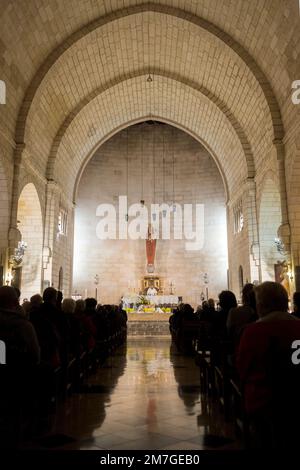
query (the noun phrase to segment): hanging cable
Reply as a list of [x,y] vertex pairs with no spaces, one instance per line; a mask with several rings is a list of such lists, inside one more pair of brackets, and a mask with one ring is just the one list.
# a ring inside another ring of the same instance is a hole
[[163,169],[163,201],[162,201],[164,204],[165,200],[165,130],[163,126],[163,133],[162,131],[163,137]]
[[144,171],[144,157],[143,152],[144,154],[143,135],[144,126],[142,123],[141,130],[141,134],[140,132],[141,138],[141,201],[140,201],[142,206],[143,206],[145,202],[144,199],[144,183],[143,179]]
[[176,209],[175,202],[175,160],[174,141],[174,128],[172,125],[172,174],[173,172],[172,179],[172,183],[173,201],[173,211],[174,213]]
[[152,142],[152,146],[153,164],[153,192],[154,190],[153,197],[154,203],[155,205],[156,197],[156,179],[155,156],[155,124],[153,125]]
[[150,65],[151,60],[150,57],[150,12],[148,12],[148,62],[148,73],[147,82],[150,83],[153,81],[151,74]]
[[[153,122],[152,137],[152,154],[153,174],[153,204],[155,204],[156,198],[156,177],[155,158],[155,122]],[[152,217],[153,223],[156,219],[156,214],[155,210],[152,214]]]
[[[127,205],[129,202],[129,157],[128,138],[128,128],[127,126],[126,133],[126,189],[127,201]],[[125,216],[125,220],[128,221],[129,217],[127,212]]]

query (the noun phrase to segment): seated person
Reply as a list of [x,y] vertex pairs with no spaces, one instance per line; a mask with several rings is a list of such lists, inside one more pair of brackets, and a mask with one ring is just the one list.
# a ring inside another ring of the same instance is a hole
[[219,296],[219,305],[220,309],[215,312],[213,325],[214,335],[223,338],[227,338],[227,329],[226,327],[228,315],[230,310],[237,307],[237,301],[234,293],[228,290],[220,292]]
[[209,301],[203,301],[201,307],[199,306],[197,310],[198,317],[200,321],[212,323],[214,323],[216,315],[216,311],[214,305],[214,300],[212,299],[207,300]]
[[[287,356],[289,365],[293,363],[291,361],[293,340],[300,340],[300,321],[288,312],[288,296],[284,287],[280,284],[273,282],[266,282],[255,288],[256,303],[259,320],[246,326],[242,335],[237,352],[237,367],[244,390],[246,411],[258,429],[266,428],[266,423],[269,423],[269,417],[275,415],[275,422],[279,422],[279,416],[286,416],[291,421],[287,408],[293,406],[296,414],[297,402],[292,400],[293,388],[289,388],[287,384],[281,383],[280,390],[284,391],[277,402],[276,410],[273,406],[274,398],[278,393],[277,387],[271,386],[273,382],[270,378],[270,370],[275,371],[274,377],[278,371],[279,378],[278,383],[280,383],[279,362],[274,360],[274,344],[276,344],[276,350],[281,352],[279,357]],[[271,438],[270,426],[267,431],[262,434]]]
[[6,345],[7,358],[6,360],[8,365],[16,365],[22,367],[22,365],[29,366],[36,366],[40,361],[40,349],[36,333],[32,324],[24,316],[19,313],[19,302],[16,290],[12,287],[8,286],[4,286],[0,288],[0,338]]
[[248,283],[243,287],[242,296],[242,305],[231,309],[228,314],[227,321],[227,330],[229,339],[236,345],[239,340],[240,336],[245,325],[253,321],[257,320],[256,310],[254,288],[254,284]]
[[293,296],[293,315],[299,319],[300,319],[300,292],[295,292]]

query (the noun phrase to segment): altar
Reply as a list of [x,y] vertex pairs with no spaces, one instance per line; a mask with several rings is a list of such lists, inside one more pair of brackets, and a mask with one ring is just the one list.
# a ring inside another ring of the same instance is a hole
[[[174,283],[170,280],[168,292],[166,296],[166,291],[165,280],[160,277],[155,271],[155,265],[154,265],[156,249],[156,239],[153,235],[153,227],[149,223],[146,244],[146,256],[147,258],[146,273],[138,283],[138,288],[136,292],[136,281],[132,290],[130,290],[131,282],[128,282],[129,292],[123,295],[121,299],[123,309],[127,312],[129,322],[133,323],[137,321],[141,322],[141,313],[143,318],[147,317],[149,321],[158,322],[164,321],[167,325],[167,320],[177,306],[182,302],[182,298],[174,294]],[[133,315],[137,315],[136,319]],[[162,318],[163,314],[166,318]]]
[[177,307],[181,300],[178,296],[174,295],[126,295],[122,297],[122,304],[124,309],[129,313],[165,313],[169,314],[172,313],[172,310]]
[[153,295],[151,296],[147,295],[146,298],[147,300],[155,305],[170,305],[177,306],[179,302],[179,297],[175,295]]

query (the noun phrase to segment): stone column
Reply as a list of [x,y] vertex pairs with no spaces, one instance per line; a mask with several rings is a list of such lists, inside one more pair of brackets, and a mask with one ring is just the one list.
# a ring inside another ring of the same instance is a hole
[[275,139],[273,142],[276,150],[277,162],[277,169],[279,181],[279,185],[281,205],[281,210],[282,220],[281,225],[278,230],[278,235],[284,244],[287,254],[290,259],[291,243],[291,234],[288,214],[287,193],[286,188],[285,165],[285,154],[284,145],[281,139]]
[[21,241],[22,237],[17,225],[17,220],[18,204],[20,189],[20,171],[22,160],[24,156],[25,147],[25,143],[17,143],[14,152],[14,163],[11,196],[10,219],[9,223],[8,236],[8,246],[5,253],[1,253],[1,258],[5,261],[3,262],[4,270],[3,276],[5,281],[7,276],[10,271],[12,266],[12,257],[15,253],[15,249],[18,247],[18,243]]
[[43,287],[45,288],[52,285],[52,265],[53,257],[52,257],[55,238],[57,231],[56,222],[57,214],[57,210],[59,190],[57,183],[52,180],[48,180],[46,187],[45,210],[44,238],[43,249]]
[[14,249],[18,247],[18,242],[21,241],[21,234],[17,226],[17,219],[18,203],[20,188],[20,170],[22,159],[24,155],[25,147],[25,143],[21,143],[16,145],[14,156],[14,166],[12,188],[12,192],[10,222],[8,237],[9,252],[8,254],[9,258],[14,253]]
[[256,192],[256,184],[253,178],[248,178],[246,181],[246,188],[244,200],[245,200],[245,213],[247,218],[248,224],[249,255],[250,271],[250,281],[252,282],[261,280],[260,263],[260,254],[259,239],[258,226],[257,215]]

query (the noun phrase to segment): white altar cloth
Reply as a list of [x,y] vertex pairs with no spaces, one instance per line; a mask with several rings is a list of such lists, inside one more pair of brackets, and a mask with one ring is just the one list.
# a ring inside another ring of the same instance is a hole
[[[180,302],[178,296],[174,295],[146,295],[142,297],[148,300],[150,304],[158,305],[169,304],[176,305]],[[127,295],[122,298],[123,304],[124,305],[128,305],[133,304],[135,305],[140,303],[140,300],[141,296],[137,295]]]

